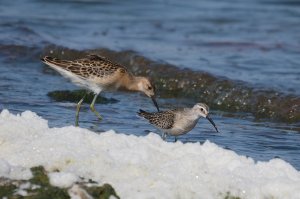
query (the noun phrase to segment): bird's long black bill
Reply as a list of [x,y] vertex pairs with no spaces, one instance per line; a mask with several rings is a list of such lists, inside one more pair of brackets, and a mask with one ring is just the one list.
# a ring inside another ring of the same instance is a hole
[[153,103],[157,109],[158,111],[159,113],[159,110],[160,112],[159,107],[156,100],[154,96],[152,96],[151,98],[153,102]]
[[219,132],[215,124],[211,118],[210,118],[207,114],[206,119],[210,121],[209,122],[213,125],[217,132]]

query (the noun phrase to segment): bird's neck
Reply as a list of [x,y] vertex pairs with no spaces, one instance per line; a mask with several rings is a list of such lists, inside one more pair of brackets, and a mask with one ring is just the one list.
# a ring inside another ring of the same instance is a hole
[[133,76],[134,75],[129,76],[129,74],[127,77],[123,78],[123,84],[122,84],[124,88],[125,89],[129,91],[139,91],[141,90],[141,86],[140,81],[141,81],[141,77]]
[[201,116],[200,116],[198,112],[192,108],[190,109],[189,110],[189,117],[193,120],[199,120]]

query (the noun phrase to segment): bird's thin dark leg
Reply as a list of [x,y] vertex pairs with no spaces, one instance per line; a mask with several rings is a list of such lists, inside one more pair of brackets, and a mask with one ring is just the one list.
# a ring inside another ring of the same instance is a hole
[[92,102],[90,106],[91,111],[97,116],[99,120],[102,120],[102,116],[96,111],[94,105],[99,94],[100,93],[96,94],[95,95]]
[[81,107],[82,101],[83,103],[85,96],[86,98],[86,93],[81,100],[77,103],[76,111],[75,126],[78,126],[79,116],[79,112]]
[[177,142],[177,136],[175,136],[175,142]]

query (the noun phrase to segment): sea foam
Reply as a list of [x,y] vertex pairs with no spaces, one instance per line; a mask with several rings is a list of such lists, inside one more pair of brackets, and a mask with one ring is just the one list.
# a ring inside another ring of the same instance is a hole
[[[267,162],[256,162],[251,158],[239,155],[232,151],[224,149],[209,141],[202,144],[198,143],[188,143],[184,144],[180,142],[172,143],[165,142],[157,135],[153,133],[139,137],[133,135],[117,134],[112,130],[98,134],[89,130],[72,126],[57,128],[49,128],[47,121],[29,110],[17,115],[12,114],[7,110],[3,110],[0,115],[0,175],[6,177],[14,179],[27,179],[31,177],[29,168],[41,165],[49,171],[50,182],[57,186],[65,187],[70,186],[81,177],[103,183],[110,183],[121,198],[204,198],[208,199],[223,198],[228,194],[245,199],[261,198],[284,199],[293,199],[300,198],[300,172],[295,169],[288,163],[280,159],[273,159]],[[54,174],[50,172],[59,171]]]

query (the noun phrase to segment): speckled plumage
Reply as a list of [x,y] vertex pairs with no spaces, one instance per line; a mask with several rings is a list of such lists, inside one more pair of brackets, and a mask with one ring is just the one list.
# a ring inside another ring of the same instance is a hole
[[141,110],[140,111],[138,114],[146,119],[152,124],[157,127],[161,129],[170,129],[173,127],[175,119],[175,111],[177,110],[171,110],[159,112],[151,113]]
[[[116,82],[120,79],[126,75],[130,78],[132,75],[125,67],[119,64],[113,62],[106,58],[96,55],[89,55],[83,59],[71,60],[73,61],[67,60],[63,60],[47,56],[43,58],[43,61],[50,66],[60,72],[59,69],[60,68],[71,73],[70,75],[64,75],[72,79],[71,74],[75,75],[85,80],[91,80],[95,83],[100,87],[108,88],[117,88],[120,86]],[[85,84],[81,84],[82,87],[88,87],[83,85]],[[92,88],[87,88],[90,89]]]
[[[71,72],[86,78],[91,77],[95,77],[104,78],[112,75],[116,73],[123,74],[126,72],[128,72],[126,68],[123,66],[112,62],[106,58],[98,56],[99,55],[90,55],[86,58],[80,59],[72,61],[67,61],[66,65],[62,64],[66,61],[61,61],[61,65],[60,66]],[[59,63],[59,59],[58,62],[55,63]]]

